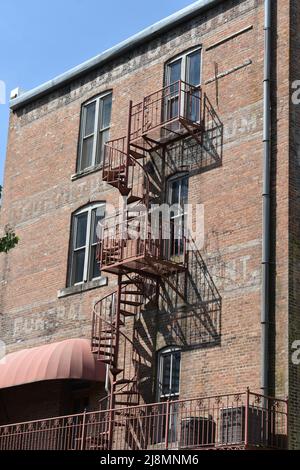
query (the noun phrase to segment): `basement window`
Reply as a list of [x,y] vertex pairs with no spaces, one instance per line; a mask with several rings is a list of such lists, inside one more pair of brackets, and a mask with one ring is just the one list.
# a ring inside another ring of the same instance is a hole
[[69,275],[69,286],[74,286],[79,285],[88,281],[92,281],[100,278],[101,275],[98,262],[96,258],[97,240],[97,226],[101,219],[103,219],[105,215],[105,203],[99,203],[86,206],[74,213],[72,220],[72,232],[70,252]]
[[83,105],[81,115],[79,151],[77,167],[77,172],[81,172],[89,168],[92,168],[103,163],[104,145],[109,139],[109,132],[111,119],[112,93],[106,93],[92,99]]

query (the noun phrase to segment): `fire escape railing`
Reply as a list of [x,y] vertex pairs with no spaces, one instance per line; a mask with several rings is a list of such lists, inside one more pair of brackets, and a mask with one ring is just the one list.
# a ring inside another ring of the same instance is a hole
[[[208,152],[217,160],[213,142],[220,129],[220,124],[201,88],[193,86],[181,80],[161,89],[144,98],[142,102],[135,105],[130,102],[127,136],[107,142],[105,146],[103,165],[103,181],[117,189],[122,197],[122,204],[117,214],[109,215],[101,222],[101,226],[97,254],[101,270],[118,275],[118,290],[102,299],[96,304],[93,314],[92,337],[92,350],[98,359],[106,364],[110,383],[110,408],[104,418],[107,422],[107,438],[104,445],[108,448],[146,448],[150,445],[156,445],[157,438],[148,440],[146,428],[153,423],[159,423],[156,433],[161,433],[165,426],[165,443],[168,448],[169,422],[163,422],[166,405],[166,420],[176,421],[174,404],[155,404],[160,409],[159,416],[153,421],[153,411],[145,429],[141,425],[148,408],[132,408],[140,403],[139,376],[141,358],[134,342],[120,330],[121,325],[126,325],[127,316],[135,318],[143,306],[145,284],[151,279],[156,279],[155,297],[151,300],[157,299],[161,277],[181,298],[183,295],[169,278],[171,274],[186,270],[188,258],[188,242],[183,221],[176,226],[170,215],[157,214],[156,208],[149,203],[154,201],[153,186],[148,171],[151,166],[152,150],[164,149],[160,156],[164,158],[166,145],[189,136],[202,147],[205,142]],[[133,433],[131,418],[135,419],[138,412],[138,428]],[[120,430],[126,439],[121,445],[117,443]],[[204,137],[206,119],[210,134]],[[124,411],[126,422],[119,422]],[[133,356],[127,351],[127,346],[132,349]],[[211,147],[207,148],[207,142],[210,138]],[[142,438],[137,440],[140,430]],[[121,410],[115,409],[122,404]]]
[[[287,449],[287,401],[264,396],[248,391],[247,392],[191,399],[170,401],[115,409],[113,414],[110,409],[7,425],[0,427],[0,450],[162,450],[243,449]],[[112,418],[115,430],[113,440],[109,443],[108,435]]]
[[176,127],[172,128],[172,123],[181,122],[185,126],[199,127],[203,120],[202,101],[203,99],[201,87],[197,87],[189,84],[181,80],[179,80],[156,91],[149,95],[144,97],[143,101],[132,106],[130,112],[130,142],[134,143],[142,137],[152,133],[156,130],[164,127],[171,132],[176,132]]
[[129,220],[125,217],[124,221],[124,213],[120,213],[115,216],[109,217],[103,220],[101,228],[101,239],[99,242],[98,253],[104,271],[107,267],[140,259],[157,261],[159,260],[184,266],[187,253],[188,245],[186,236],[184,232],[179,232],[171,241],[171,237],[175,230],[171,228],[175,224],[170,220],[159,220],[151,221],[151,217],[156,218],[151,211],[143,212]]

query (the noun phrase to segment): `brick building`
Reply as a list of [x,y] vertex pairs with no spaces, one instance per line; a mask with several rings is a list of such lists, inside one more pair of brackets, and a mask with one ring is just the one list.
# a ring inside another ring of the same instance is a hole
[[[290,82],[298,78],[297,46],[300,3],[295,0],[272,2],[271,30],[268,26],[270,2],[261,0],[201,0],[57,78],[12,99],[1,222],[12,226],[20,238],[20,244],[6,255],[1,255],[1,339],[7,347],[7,357],[0,366],[0,448],[22,448],[31,435],[30,448],[139,448],[285,447],[287,443],[286,399],[289,395],[289,448],[300,448],[300,423],[297,413],[300,397],[298,367],[290,359],[293,341],[300,339],[298,296],[299,271],[298,218],[299,178],[296,130],[300,114],[290,99]],[[167,217],[168,241],[162,235],[165,219],[158,219],[158,236],[149,238],[150,209],[161,203],[178,204]],[[203,243],[195,243],[186,229],[185,203],[193,206],[192,228],[199,219],[204,230]],[[109,217],[112,205],[124,215]],[[270,78],[267,56],[271,59]],[[127,233],[134,229],[138,238]]]

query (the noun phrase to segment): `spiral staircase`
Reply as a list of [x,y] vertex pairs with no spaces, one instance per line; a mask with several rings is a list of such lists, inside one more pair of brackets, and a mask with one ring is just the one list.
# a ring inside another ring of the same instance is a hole
[[[169,100],[168,93],[172,93],[171,98],[174,99],[174,88],[161,90],[147,97],[139,104],[129,106],[129,123],[127,136],[107,142],[105,146],[102,179],[108,184],[118,190],[123,200],[123,207],[117,214],[107,215],[103,222],[99,240],[97,257],[102,271],[117,275],[118,279],[117,289],[100,300],[94,305],[92,332],[92,350],[98,359],[107,365],[110,387],[108,410],[110,414],[106,443],[109,450],[113,445],[114,426],[118,425],[116,417],[118,410],[140,404],[140,374],[143,363],[135,337],[134,321],[147,306],[149,302],[157,301],[160,283],[163,281],[182,297],[176,285],[170,280],[171,274],[187,270],[187,247],[186,240],[181,240],[183,248],[181,256],[171,256],[170,245],[164,241],[164,227],[160,217],[156,231],[157,235],[153,236],[153,227],[151,202],[155,196],[152,192],[153,184],[147,168],[151,153],[162,149],[161,155],[164,159],[164,149],[169,143],[189,137],[193,138],[199,144],[203,143],[203,134],[205,127],[205,117],[207,113],[203,111],[206,101],[202,99],[202,89],[196,89],[180,81],[177,88],[179,101],[184,97],[184,108],[178,107],[178,116],[163,115],[161,110]],[[198,122],[191,120],[191,109],[197,109]]]

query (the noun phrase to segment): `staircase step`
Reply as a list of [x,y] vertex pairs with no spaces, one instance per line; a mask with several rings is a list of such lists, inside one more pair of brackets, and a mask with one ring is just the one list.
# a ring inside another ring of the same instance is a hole
[[119,189],[119,190],[122,195],[127,196],[128,196],[129,192],[130,194],[131,188],[129,188],[126,186],[121,186],[117,188]]
[[135,313],[124,310],[120,310],[120,313],[125,317],[135,316],[137,314]]
[[115,333],[115,331],[111,329],[107,330],[106,330],[102,332],[103,335],[107,335],[105,334],[110,335],[114,335]]
[[[108,334],[115,334],[115,330],[113,329],[111,330],[106,330],[110,333]],[[120,326],[124,326],[124,322],[123,324],[122,320],[119,321]],[[115,320],[113,320],[112,323],[112,325],[115,325]]]
[[127,200],[127,204],[130,204],[134,202],[141,201],[142,199],[142,197],[137,196],[133,195],[129,195],[131,196],[128,196]]
[[140,153],[139,152],[132,149],[130,149],[130,155],[136,159],[144,158],[144,155]]
[[126,300],[120,300],[121,303],[124,304],[135,306],[139,306],[143,304],[143,302],[134,301]]
[[135,382],[135,381],[131,379],[127,379],[123,378],[118,380],[117,380],[113,383],[116,385],[127,384]]
[[[119,324],[120,326],[124,326],[126,324],[121,320],[119,320]],[[111,323],[115,324],[115,320]]]
[[103,350],[111,348],[112,348],[116,347],[110,342],[111,343],[104,343],[105,340],[102,340],[100,344],[99,345],[99,346],[102,351],[103,348]]
[[117,368],[115,367],[111,367],[111,372],[113,375],[117,375],[123,372],[124,369]]
[[144,282],[141,280],[124,280],[126,281],[122,281],[121,284],[122,285],[127,285],[138,284],[142,284],[143,286]]
[[99,356],[100,355],[109,356],[113,357],[114,356],[114,352],[108,352],[102,350],[98,351]]
[[132,295],[130,294],[135,295],[142,295],[141,291],[129,291],[126,290],[122,291],[122,294],[127,294]]

